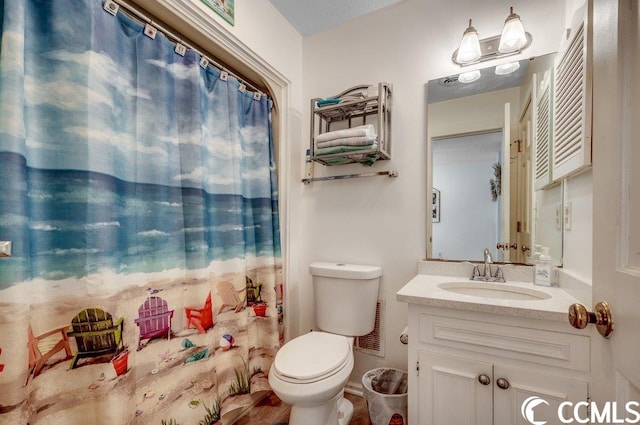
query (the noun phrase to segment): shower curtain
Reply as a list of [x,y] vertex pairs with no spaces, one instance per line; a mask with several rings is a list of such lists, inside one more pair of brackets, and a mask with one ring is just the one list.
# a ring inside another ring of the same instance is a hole
[[215,424],[224,414],[249,405],[257,393],[269,389],[267,374],[282,337],[282,277],[276,177],[270,114],[272,103],[264,94],[251,92],[235,78],[210,67],[197,51],[182,52],[165,36],[119,12],[107,13],[101,0],[0,0],[0,241],[13,241],[12,257],[0,257],[0,424]]

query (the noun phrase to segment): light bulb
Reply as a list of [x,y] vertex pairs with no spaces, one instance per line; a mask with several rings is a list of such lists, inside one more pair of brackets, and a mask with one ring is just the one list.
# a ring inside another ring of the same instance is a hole
[[512,62],[496,66],[495,70],[495,74],[498,75],[507,75],[512,73],[516,71],[520,68],[520,66],[519,62],[515,61],[516,62]]
[[479,79],[481,75],[480,71],[478,70],[473,70],[475,71],[471,71],[459,74],[458,79],[459,82],[464,83],[470,83],[475,81]]
[[517,51],[526,45],[527,41],[526,35],[519,15],[513,13],[513,7],[511,7],[509,15],[505,21],[498,49],[499,53],[509,53]]
[[456,57],[456,61],[459,63],[469,63],[478,60],[481,56],[481,52],[479,40],[477,32],[471,24],[472,22],[470,18],[468,27],[464,33]]

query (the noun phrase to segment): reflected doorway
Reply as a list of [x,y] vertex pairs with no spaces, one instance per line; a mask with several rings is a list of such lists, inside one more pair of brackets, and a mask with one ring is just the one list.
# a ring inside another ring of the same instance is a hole
[[432,154],[434,201],[431,214],[438,219],[432,221],[432,257],[444,259],[466,259],[483,261],[484,248],[489,249],[495,261],[503,261],[503,251],[496,248],[497,243],[502,240],[501,215],[503,198],[501,183],[503,133],[500,129],[494,131],[437,138],[432,140]]

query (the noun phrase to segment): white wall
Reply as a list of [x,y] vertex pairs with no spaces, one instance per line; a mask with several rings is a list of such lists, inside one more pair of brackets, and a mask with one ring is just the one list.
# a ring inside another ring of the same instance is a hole
[[451,100],[428,104],[428,137],[432,139],[444,136],[499,129],[504,128],[505,104],[510,103],[510,118],[511,126],[510,131],[513,139],[517,139],[517,128],[521,109],[520,104],[520,92],[519,87],[499,90]]
[[269,1],[259,0],[251,0],[235,1],[235,19],[234,26],[228,23],[200,0],[187,0],[200,10],[202,14],[219,23],[228,30],[230,34],[239,40],[259,56],[285,75],[297,86],[301,84],[302,78],[301,72],[302,52],[302,37],[277,10]]
[[564,269],[575,276],[590,283],[592,278],[592,268],[593,218],[593,192],[592,171],[589,169],[582,173],[565,180],[565,206],[570,205],[571,212],[570,229],[565,226],[563,239],[564,243]]
[[[533,45],[526,51],[526,56],[537,56],[555,51],[563,28],[564,4],[555,0],[531,2],[498,0],[448,2],[445,8],[440,0],[406,0],[387,8],[303,40],[304,98],[327,97],[359,84],[386,81],[393,84],[392,160],[374,164],[373,170],[395,169],[400,173],[398,178],[377,177],[313,183],[303,188],[300,214],[292,219],[292,245],[300,270],[295,281],[299,284],[299,332],[313,328],[311,281],[306,268],[311,261],[328,260],[381,265],[384,273],[380,295],[387,300],[386,358],[357,354],[352,380],[358,383],[365,370],[383,366],[407,368],[407,349],[398,342],[398,336],[407,321],[406,304],[395,301],[395,293],[417,273],[417,261],[426,256],[426,215],[431,199],[427,192],[425,84],[429,80],[460,72],[450,59],[471,16],[482,38],[499,34],[510,5],[520,14],[527,29],[534,37]],[[316,175],[357,173],[368,170],[359,165],[327,168],[316,164]],[[300,147],[308,146],[309,106],[305,105]],[[298,176],[292,175],[292,185],[301,184],[304,157],[302,150],[298,158]]]

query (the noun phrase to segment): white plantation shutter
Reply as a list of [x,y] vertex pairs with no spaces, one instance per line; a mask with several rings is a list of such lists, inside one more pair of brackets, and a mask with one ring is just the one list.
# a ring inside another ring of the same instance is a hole
[[567,49],[556,62],[555,69],[555,74],[554,97],[555,95],[552,161],[553,165],[552,172],[553,179],[557,180],[575,172],[591,164],[591,73],[587,39],[588,29],[586,18],[575,31]]
[[540,84],[537,92],[535,132],[535,167],[534,171],[535,175],[535,190],[539,190],[544,188],[551,183],[551,169],[552,165],[551,158],[552,134],[552,69],[545,72]]

